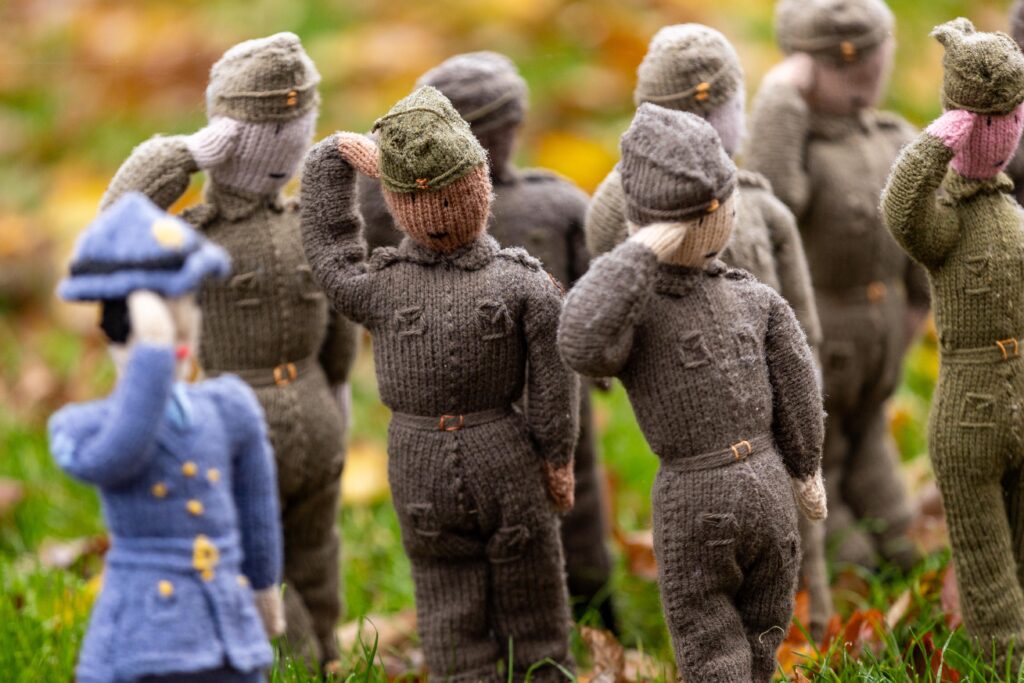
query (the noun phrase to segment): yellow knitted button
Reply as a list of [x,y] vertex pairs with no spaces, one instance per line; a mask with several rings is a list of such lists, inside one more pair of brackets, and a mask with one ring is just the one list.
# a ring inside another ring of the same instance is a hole
[[190,499],[186,504],[186,508],[188,512],[194,516],[198,516],[203,514],[204,510],[202,503],[198,500],[194,499]]
[[167,494],[168,490],[166,485],[162,482],[154,483],[151,488],[151,492],[154,497],[159,498],[164,498]]
[[703,82],[696,86],[696,91],[695,98],[699,101],[704,101],[709,99],[711,86],[710,83]]
[[198,468],[195,462],[191,461],[187,461],[182,465],[181,470],[184,476],[189,477],[195,476],[198,471]]
[[213,483],[217,483],[220,479],[220,471],[216,468],[210,468],[207,472],[207,478],[209,482]]
[[249,586],[249,582],[246,576],[239,574],[237,578],[238,585],[244,588]]
[[154,239],[162,246],[168,249],[178,250],[184,245],[185,239],[185,234],[177,220],[169,218],[163,218],[155,220],[151,227],[151,233]]
[[214,579],[215,574],[212,569],[205,569],[200,572],[200,575],[203,581],[208,582]]
[[161,596],[165,597],[169,597],[173,595],[174,589],[173,585],[170,581],[166,580],[160,580],[158,583],[158,590]]

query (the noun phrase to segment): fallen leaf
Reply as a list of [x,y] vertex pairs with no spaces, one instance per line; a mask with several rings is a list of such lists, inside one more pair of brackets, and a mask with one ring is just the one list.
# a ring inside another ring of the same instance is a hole
[[52,539],[47,539],[42,542],[38,551],[38,558],[41,565],[48,568],[69,569],[78,567],[81,574],[90,576],[96,574],[91,565],[99,562],[109,548],[109,539],[105,534],[91,537],[60,541]]
[[645,580],[656,581],[658,577],[658,570],[653,548],[653,530],[645,530],[630,532],[614,529],[613,535],[625,554],[629,571],[634,575]]
[[11,512],[24,499],[24,488],[21,482],[9,479],[0,479],[0,518]]
[[585,626],[580,626],[580,635],[587,646],[593,662],[594,676],[597,677],[610,675],[612,681],[618,680],[622,677],[625,666],[625,652],[623,647],[612,633],[606,630]]
[[962,622],[962,616],[960,606],[960,601],[958,587],[954,565],[950,562],[944,573],[940,598],[940,603],[946,618],[948,627],[952,630],[958,628]]
[[894,629],[906,616],[912,603],[912,593],[909,587],[895,600],[886,613],[885,618],[885,623],[890,630]]
[[661,663],[648,653],[633,649],[625,650],[622,681],[627,683],[634,682],[662,680],[673,680],[668,665]]
[[907,662],[907,672],[909,677],[915,680],[926,680],[944,683],[958,683],[960,679],[960,673],[943,660],[943,652],[935,646],[932,633],[924,633],[920,641],[911,644],[903,659]]
[[361,643],[371,645],[376,641],[377,647],[380,652],[395,650],[414,640],[416,632],[416,610],[407,610],[398,613],[386,615],[367,615],[358,620],[349,622],[336,629],[336,636],[340,649],[344,652],[351,651]]

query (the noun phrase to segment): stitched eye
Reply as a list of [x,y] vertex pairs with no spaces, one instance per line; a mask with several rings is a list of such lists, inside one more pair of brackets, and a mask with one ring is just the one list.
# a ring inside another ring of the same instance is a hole
[[443,206],[444,208],[448,208],[449,207],[449,203],[447,199],[443,199]]
[[275,136],[279,135],[282,129],[282,125],[280,122],[276,124],[274,134],[275,132]]

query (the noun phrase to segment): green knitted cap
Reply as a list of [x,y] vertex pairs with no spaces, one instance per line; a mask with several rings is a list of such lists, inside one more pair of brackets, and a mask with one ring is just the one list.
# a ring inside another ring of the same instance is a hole
[[245,41],[232,47],[212,67],[206,94],[208,116],[226,116],[240,121],[253,122],[281,121],[295,119],[319,105],[318,87],[320,76],[295,33],[283,32],[268,37]]
[[440,189],[463,177],[473,168],[487,163],[486,153],[472,133],[469,126],[459,115],[449,100],[434,87],[424,85],[396,104],[387,115],[377,120],[373,128],[377,135],[380,152],[381,182],[391,191],[406,192]]
[[883,0],[782,0],[777,4],[775,21],[777,40],[781,49],[786,53],[802,52],[841,63],[854,62],[879,45],[892,33],[894,26],[894,16]]
[[678,110],[704,114],[714,110],[726,103],[743,87],[743,74],[739,59],[733,47],[721,33],[704,25],[691,23],[664,27],[656,33],[638,70],[638,79],[633,99],[637,105],[647,102]]
[[945,69],[942,94],[943,105],[947,110],[960,109],[986,115],[1006,115],[1024,100],[1024,55],[1012,37],[1000,32],[990,33],[976,31],[969,19],[959,18],[934,28],[932,34],[945,48],[943,63]]

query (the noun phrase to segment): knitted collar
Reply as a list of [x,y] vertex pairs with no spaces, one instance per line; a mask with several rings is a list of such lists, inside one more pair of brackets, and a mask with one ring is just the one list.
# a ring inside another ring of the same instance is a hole
[[979,180],[967,178],[950,168],[944,180],[942,187],[949,201],[957,203],[962,203],[979,195],[1004,193],[1013,194],[1014,186],[1012,180],[1003,172],[992,178]]
[[432,250],[420,244],[408,237],[404,238],[392,255],[394,261],[404,261],[428,266],[440,264],[447,265],[467,271],[473,271],[481,269],[494,260],[500,248],[496,240],[485,232],[472,242],[451,253],[447,254]]
[[809,118],[809,129],[812,135],[821,138],[832,140],[839,140],[852,134],[868,132],[878,126],[878,113],[871,109],[864,109],[854,114],[846,115],[837,115],[811,112]]
[[703,269],[662,263],[658,263],[657,278],[654,288],[658,293],[678,298],[685,296],[700,282],[707,277],[719,277],[727,270],[727,266],[720,260],[715,259],[707,268]]
[[272,195],[256,194],[218,184],[213,181],[206,183],[203,202],[216,208],[219,215],[232,222],[242,220],[249,217],[261,209],[266,208],[278,213],[282,213],[285,207],[284,201],[280,193]]
[[490,168],[490,174],[493,186],[518,184],[519,178],[519,174],[517,170],[511,163],[508,163],[499,168]]

